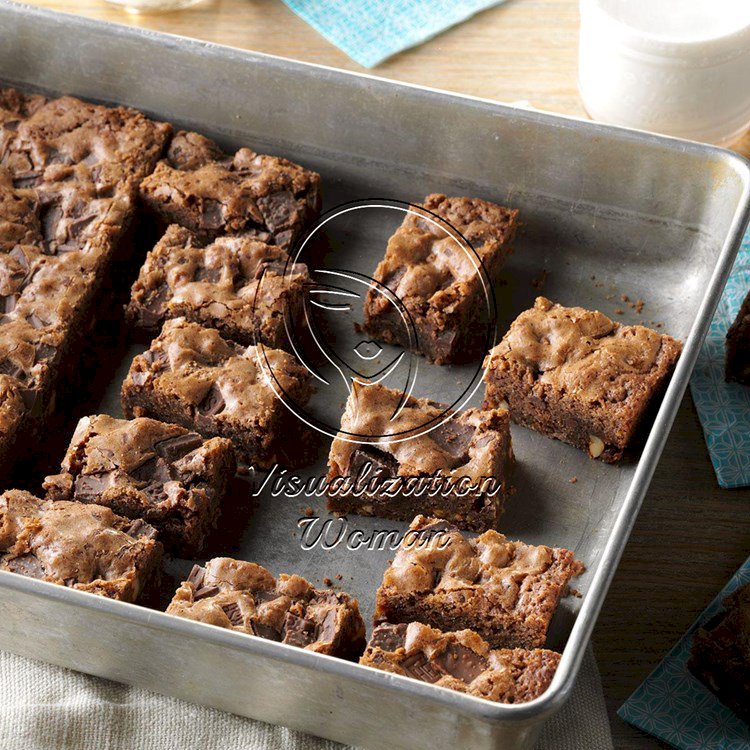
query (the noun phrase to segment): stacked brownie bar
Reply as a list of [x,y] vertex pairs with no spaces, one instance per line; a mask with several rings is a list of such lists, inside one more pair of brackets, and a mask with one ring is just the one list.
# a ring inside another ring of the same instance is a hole
[[443,520],[418,516],[414,520],[377,592],[375,622],[399,623],[420,622],[445,631],[469,629],[475,631],[494,648],[539,648],[544,646],[550,621],[572,578],[582,573],[583,567],[570,550],[531,545],[511,541],[491,529],[475,539],[466,539],[456,527]]
[[0,459],[6,469],[13,457],[13,449],[21,436],[42,425],[54,410],[56,388],[75,364],[76,351],[91,322],[93,303],[108,272],[122,236],[131,221],[139,182],[152,170],[171,132],[169,125],[152,122],[135,110],[103,107],[67,97],[51,100],[0,89],[0,292],[2,312],[0,319],[0,415]]
[[[502,513],[505,499],[510,491],[509,475],[513,459],[507,410],[469,410],[460,414],[451,413],[444,405],[411,396],[401,405],[402,394],[378,384],[354,383],[341,422],[341,431],[331,445],[328,464],[329,510],[339,514],[354,513],[407,520],[422,512],[450,520],[463,528],[480,531],[496,527]],[[432,478],[419,487],[416,481]],[[345,477],[347,482],[336,481]]]
[[205,567],[196,566],[177,591],[166,612],[172,614],[345,659],[357,659],[365,647],[365,627],[356,600],[344,593],[317,589],[300,576],[283,574],[277,579],[267,570],[257,564],[225,558],[216,558],[207,562]]
[[103,505],[128,518],[144,520],[156,528],[160,539],[168,549],[184,557],[191,557],[200,553],[208,535],[214,529],[231,478],[235,471],[235,457],[230,441],[222,438],[203,439],[200,435],[177,425],[144,418],[130,421],[100,415],[81,419],[62,464],[63,473],[47,477],[44,484],[49,499],[75,501]]
[[495,325],[488,303],[516,230],[518,211],[478,199],[433,194],[426,197],[423,204],[415,206],[389,241],[384,258],[375,269],[374,279],[389,290],[399,300],[397,305],[374,285],[366,297],[364,330],[376,339],[414,350],[437,364],[465,362],[482,356],[493,341],[488,341],[488,326]]

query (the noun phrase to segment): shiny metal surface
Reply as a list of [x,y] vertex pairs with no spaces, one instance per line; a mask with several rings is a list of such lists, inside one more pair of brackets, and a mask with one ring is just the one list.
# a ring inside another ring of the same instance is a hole
[[[541,271],[549,272],[541,292],[560,303],[596,307],[627,322],[662,322],[663,330],[686,340],[685,350],[638,461],[612,467],[594,461],[573,449],[520,428],[514,428],[518,492],[510,501],[501,528],[509,537],[570,547],[589,568],[576,585],[584,596],[566,600],[554,622],[549,644],[565,652],[551,690],[530,705],[502,706],[343,662],[5,573],[0,574],[0,648],[368,748],[531,748],[542,722],[559,708],[570,693],[588,639],[659,456],[749,216],[750,174],[743,159],[718,149],[507,107],[493,103],[144,31],[109,25],[0,2],[0,79],[22,86],[127,104],[215,137],[226,146],[249,145],[293,158],[322,172],[327,209],[349,200],[382,197],[413,201],[430,192],[477,195],[521,208],[524,225],[498,291],[499,332],[537,296]],[[341,574],[341,587],[359,597],[369,620],[377,586],[391,551],[301,549],[297,522],[308,506],[324,515],[324,500],[272,498],[265,492],[221,549],[211,551],[255,560],[276,572],[298,572],[316,582]],[[345,247],[352,269],[372,271],[398,218],[377,220]],[[460,368],[426,368],[416,390],[430,396],[465,375]],[[129,363],[127,357],[101,408],[118,415],[118,385]],[[367,532],[403,524],[351,517],[349,526]],[[623,295],[646,302],[640,315],[619,299]],[[179,578],[192,561],[170,561],[169,570]],[[323,458],[309,473],[324,471]]]

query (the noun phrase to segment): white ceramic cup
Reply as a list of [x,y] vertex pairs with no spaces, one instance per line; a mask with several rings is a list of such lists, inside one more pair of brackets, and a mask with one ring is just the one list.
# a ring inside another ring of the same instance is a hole
[[592,118],[609,123],[726,146],[734,142],[750,128],[750,0],[580,0],[581,21],[579,53],[579,87],[584,106]]

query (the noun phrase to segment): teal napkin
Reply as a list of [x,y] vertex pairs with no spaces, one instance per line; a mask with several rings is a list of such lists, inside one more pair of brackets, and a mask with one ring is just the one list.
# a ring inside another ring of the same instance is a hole
[[725,337],[728,329],[736,317],[742,302],[750,289],[750,229],[745,237],[696,364],[691,380],[691,390],[719,485],[724,488],[734,488],[750,486],[750,386],[724,382]]
[[619,709],[618,715],[626,721],[682,750],[748,750],[750,746],[750,725],[741,720],[687,670],[694,632],[721,611],[723,599],[741,586],[750,582],[750,560],[749,558],[709,606],[699,617],[689,630],[651,674]]
[[398,52],[421,43],[450,27],[463,21],[476,13],[499,3],[504,0],[284,0],[286,5],[327,39],[364,67],[373,67]]

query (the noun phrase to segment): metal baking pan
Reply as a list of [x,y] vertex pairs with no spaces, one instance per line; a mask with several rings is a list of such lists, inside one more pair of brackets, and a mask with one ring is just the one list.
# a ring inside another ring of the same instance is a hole
[[[510,107],[477,99],[2,2],[0,6],[0,79],[20,86],[127,104],[174,123],[203,131],[228,147],[247,144],[295,159],[322,172],[327,208],[352,200],[373,198],[418,199],[430,192],[476,195],[520,208],[524,225],[498,291],[500,330],[539,293],[532,283],[546,269],[543,294],[562,303],[594,307],[608,313],[624,307],[623,321],[661,322],[664,330],[686,341],[684,352],[638,459],[616,466],[604,465],[571,448],[520,428],[514,429],[517,494],[510,500],[501,528],[509,537],[572,548],[588,569],[576,585],[583,597],[566,599],[553,624],[549,645],[564,650],[560,669],[545,696],[525,705],[499,705],[331,658],[10,574],[0,573],[0,648],[350,744],[372,748],[532,748],[541,726],[569,697],[585,648],[668,433],[748,219],[750,176],[747,163],[729,151]],[[262,495],[240,538],[233,537],[224,553],[260,562],[275,572],[297,572],[315,581],[341,574],[341,587],[360,597],[367,619],[371,616],[375,591],[392,551],[302,549],[297,521],[308,503],[325,517],[323,501],[278,499]],[[392,217],[369,228],[355,262],[371,272],[396,222]],[[428,368],[421,386],[440,387],[462,371]],[[128,357],[100,407],[118,414],[117,395]],[[349,526],[367,531],[403,525],[351,517]],[[621,293],[646,302],[641,315],[620,301]],[[173,560],[170,567],[178,577],[191,563]]]

